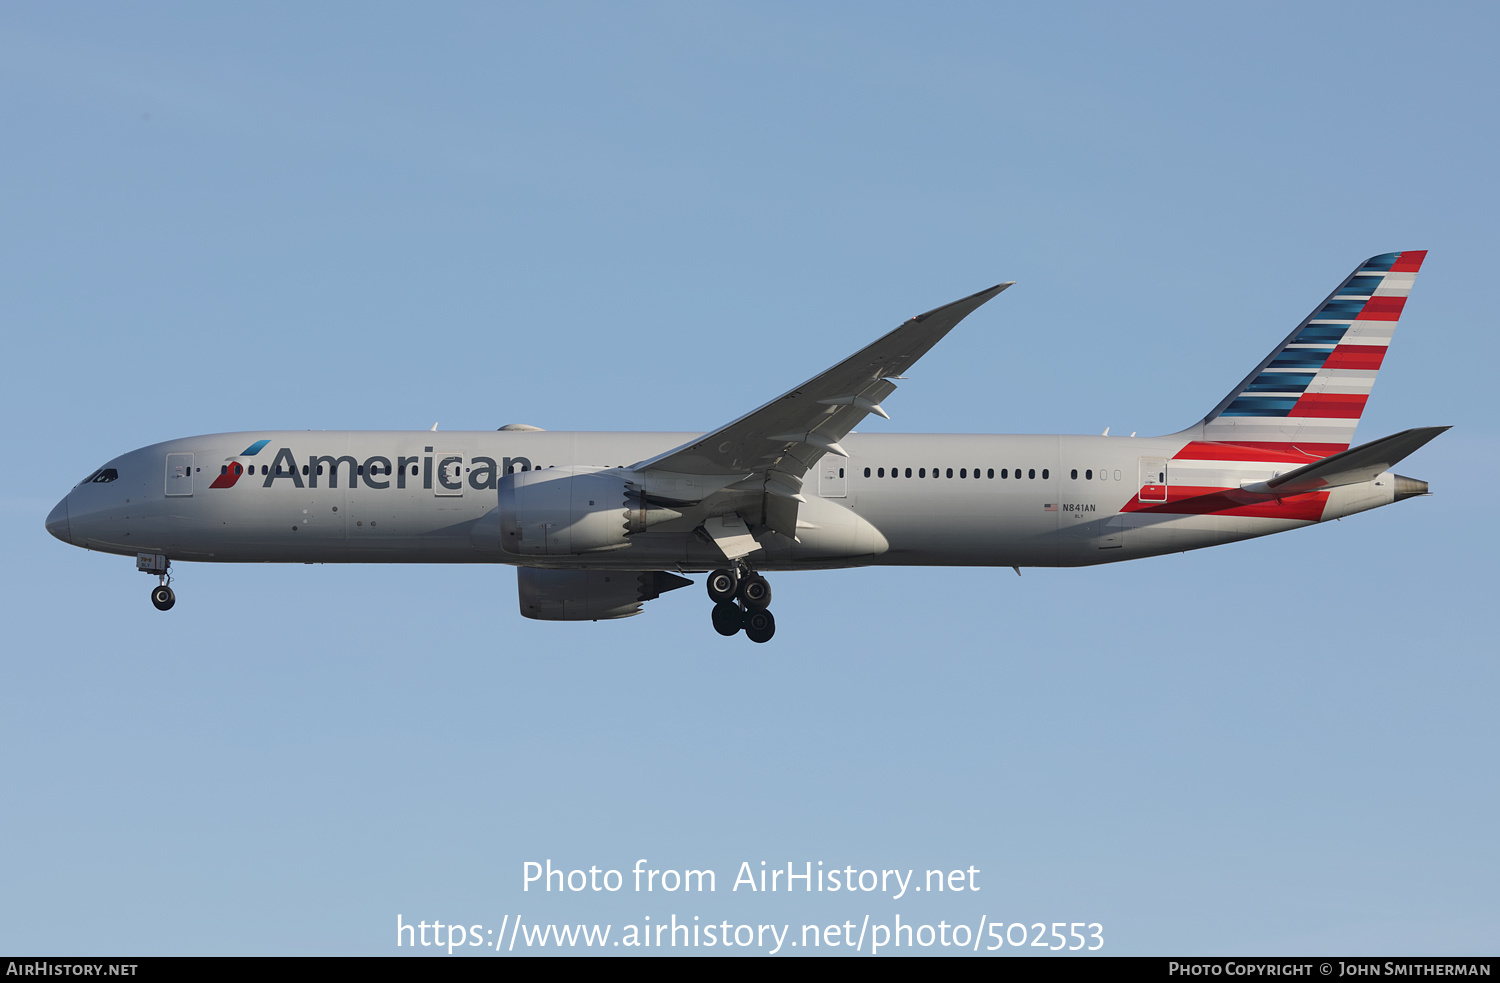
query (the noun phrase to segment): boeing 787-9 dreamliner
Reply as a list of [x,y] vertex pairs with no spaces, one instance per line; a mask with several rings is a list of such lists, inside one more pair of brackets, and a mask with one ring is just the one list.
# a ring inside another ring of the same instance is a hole
[[609,620],[638,614],[644,602],[691,583],[681,574],[706,572],[714,629],[765,643],[775,631],[767,571],[866,566],[1082,566],[1190,550],[1299,528],[1427,493],[1426,483],[1389,470],[1447,427],[1418,427],[1351,448],[1353,435],[1426,251],[1378,255],[1361,264],[1197,424],[1164,437],[852,433],[869,414],[879,416],[902,374],[968,315],[1012,285],[1006,282],[917,316],[806,383],[709,433],[550,432],[520,424],[482,432],[251,431],[171,440],[125,453],[87,476],[52,509],[45,526],[58,539],[87,549],[136,557],[137,569],[158,578],[151,601],[164,612],[174,605],[170,571],[174,562],[502,563],[517,566],[521,614],[542,620]]

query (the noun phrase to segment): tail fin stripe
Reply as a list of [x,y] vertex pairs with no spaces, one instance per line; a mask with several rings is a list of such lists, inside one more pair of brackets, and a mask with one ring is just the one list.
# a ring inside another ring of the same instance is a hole
[[1294,344],[1337,344],[1349,329],[1350,325],[1346,323],[1332,324],[1312,323],[1301,330],[1294,340]]
[[1295,396],[1282,397],[1240,396],[1219,415],[1226,417],[1253,417],[1286,416],[1297,403],[1299,397]]
[[1287,369],[1296,368],[1317,370],[1322,367],[1334,350],[1330,348],[1300,348],[1282,350],[1266,368],[1271,369]]
[[1373,296],[1397,296],[1404,297],[1408,296],[1414,284],[1416,273],[1392,273],[1386,275]]
[[1337,347],[1322,367],[1327,370],[1344,369],[1378,370],[1388,349],[1386,346],[1362,346],[1351,345]]
[[1361,320],[1383,320],[1398,321],[1407,298],[1398,296],[1374,296],[1367,301],[1356,319]]
[[1286,394],[1303,392],[1314,378],[1314,373],[1278,373],[1264,372],[1244,391],[1248,393],[1259,393],[1266,394],[1273,393]]
[[1427,253],[1426,249],[1416,251],[1407,251],[1400,254],[1398,258],[1389,268],[1390,272],[1397,273],[1415,273],[1419,271]]
[[1304,394],[1287,413],[1288,417],[1306,417],[1352,419],[1357,420],[1361,415],[1368,397],[1367,395]]
[[1376,274],[1356,274],[1349,283],[1342,287],[1336,292],[1335,296],[1370,296],[1382,287],[1383,276]]
[[1324,305],[1314,316],[1317,320],[1350,321],[1358,317],[1368,302],[1364,300],[1348,299],[1336,299]]
[[[1386,272],[1391,270],[1402,254],[1398,253],[1389,253],[1374,257],[1365,262],[1360,268],[1360,272],[1370,271],[1375,272]],[[1417,267],[1420,267],[1420,259],[1417,259]],[[1425,251],[1421,251],[1420,255],[1425,257]]]

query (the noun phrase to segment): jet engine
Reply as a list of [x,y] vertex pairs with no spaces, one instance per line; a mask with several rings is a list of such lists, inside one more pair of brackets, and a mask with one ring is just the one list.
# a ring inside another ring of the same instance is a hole
[[664,571],[556,570],[523,567],[518,569],[519,604],[522,615],[530,619],[560,621],[609,620],[627,617],[640,613],[643,603],[671,590],[690,585],[691,580]]
[[501,479],[498,489],[499,548],[508,554],[528,556],[564,556],[619,549],[629,545],[629,536],[656,524],[681,517],[681,513],[649,503],[623,470],[567,466],[507,474]]

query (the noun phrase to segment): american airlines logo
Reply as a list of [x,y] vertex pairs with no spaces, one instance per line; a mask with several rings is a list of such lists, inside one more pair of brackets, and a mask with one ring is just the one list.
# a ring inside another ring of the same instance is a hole
[[[233,487],[243,472],[244,465],[230,457],[231,464],[225,466],[210,486],[213,489]],[[237,457],[252,457],[256,455],[269,443],[269,439],[263,439],[253,443]]]
[[327,478],[327,488],[339,488],[342,471],[343,487],[352,488],[362,485],[370,489],[406,488],[420,478],[422,489],[461,495],[465,482],[474,490],[495,490],[500,475],[534,469],[526,457],[504,457],[499,460],[481,455],[467,458],[459,454],[433,454],[433,446],[424,447],[422,455],[371,456],[362,461],[350,455],[310,455],[300,464],[289,447],[278,448],[270,464],[245,463],[239,459],[257,456],[271,441],[263,439],[252,444],[243,452],[230,458],[210,486],[213,490],[233,487],[246,472],[262,481],[262,487],[271,489],[277,481],[284,481],[296,488],[319,488],[321,478]]

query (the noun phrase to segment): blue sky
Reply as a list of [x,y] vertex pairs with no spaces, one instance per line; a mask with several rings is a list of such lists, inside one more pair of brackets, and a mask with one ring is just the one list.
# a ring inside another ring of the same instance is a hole
[[[0,951],[49,953],[394,953],[395,917],[496,926],[506,914],[540,922],[801,921],[1101,922],[1108,954],[1492,953],[1499,942],[1492,497],[1497,482],[1490,285],[1495,264],[1494,9],[1476,4],[1049,5],[725,4],[111,6],[14,4],[1,11],[0,300],[9,485],[0,506],[9,545],[0,600],[9,629],[0,696]],[[1005,279],[1020,282],[946,338],[887,402],[890,432],[1170,433],[1197,420],[1365,256],[1402,249],[1431,250],[1359,432],[1366,440],[1415,425],[1455,425],[1400,469],[1431,482],[1436,495],[1301,532],[1195,553],[1085,570],[868,570],[776,576],[778,637],[765,647],[713,635],[700,586],[666,596],[619,624],[538,624],[520,618],[509,568],[183,566],[171,614],[155,612],[130,561],[67,548],[45,535],[42,518],[75,481],[116,453],[171,437],[232,430],[311,429],[709,429],[779,394],[914,314]],[[981,892],[950,896],[750,895],[726,890],[741,861],[865,868],[979,868]],[[721,877],[715,895],[523,894],[522,863],[548,859],[565,868],[705,867]]]

